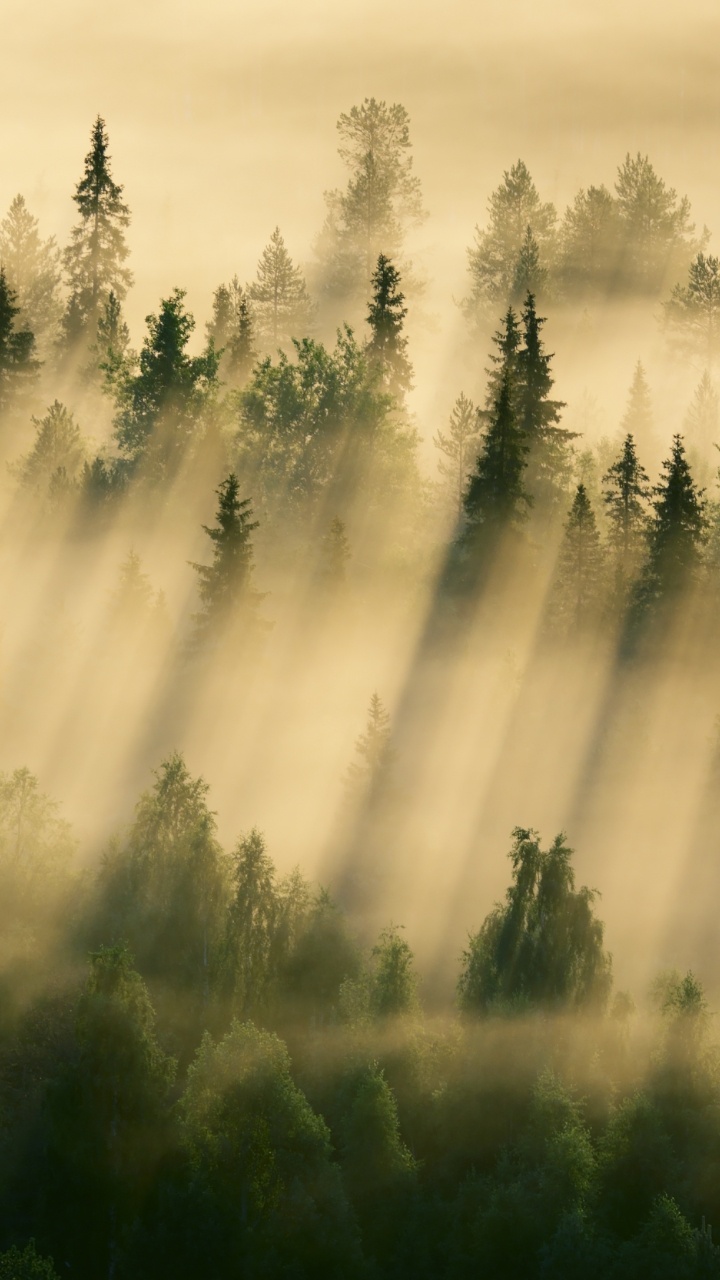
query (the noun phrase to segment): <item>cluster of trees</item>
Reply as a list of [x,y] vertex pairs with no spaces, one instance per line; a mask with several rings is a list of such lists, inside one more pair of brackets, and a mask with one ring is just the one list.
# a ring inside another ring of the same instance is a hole
[[[592,890],[575,887],[571,852],[561,835],[544,851],[536,831],[513,832],[511,887],[470,940],[461,958],[456,1012],[439,1021],[424,1017],[412,949],[397,925],[384,928],[374,946],[364,945],[343,910],[296,871],[279,878],[260,833],[253,829],[228,855],[220,845],[205,785],[176,754],[162,764],[126,832],[91,876],[73,869],[71,832],[26,770],[0,778],[0,871],[20,930],[1,961],[0,1088],[4,1120],[0,1137],[0,1277],[49,1280],[69,1269],[79,1276],[396,1276],[461,1277],[479,1268],[490,1277],[706,1277],[720,1274],[720,1255],[705,1224],[720,1208],[709,1162],[718,1140],[719,1059],[710,1038],[707,1002],[694,975],[663,974],[653,988],[660,1016],[649,1055],[633,1043],[633,1002],[625,992],[611,999],[611,966]],[[371,769],[388,725],[375,698],[367,731],[358,742],[358,770]]]
[[694,265],[695,273],[717,270],[717,260],[703,254],[710,236],[707,227],[697,236],[687,197],[681,197],[658,176],[648,156],[627,154],[618,171],[613,193],[604,184],[581,190],[560,220],[553,203],[542,201],[527,166],[521,159],[503,174],[503,180],[489,198],[487,225],[476,228],[475,242],[469,251],[470,291],[464,305],[470,319],[487,320],[506,304],[517,305],[530,289],[544,301],[576,301],[609,294],[659,297]]

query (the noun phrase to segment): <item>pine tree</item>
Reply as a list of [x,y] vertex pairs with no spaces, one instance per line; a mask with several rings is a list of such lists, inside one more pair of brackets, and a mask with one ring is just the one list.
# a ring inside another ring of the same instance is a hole
[[524,486],[524,475],[527,464],[528,447],[518,422],[515,408],[513,378],[509,366],[504,366],[499,392],[484,435],[475,467],[470,476],[463,501],[468,526],[461,540],[467,544],[482,541],[487,548],[502,531],[518,527],[526,516],[532,501]]
[[520,159],[503,177],[503,181],[490,197],[488,204],[489,219],[486,230],[475,228],[475,245],[468,250],[468,268],[471,280],[471,290],[463,305],[468,320],[482,322],[499,304],[503,305],[510,301],[519,257],[528,232],[528,228],[546,262],[551,262],[554,252],[556,213],[553,204],[542,202],[526,165]]
[[553,629],[568,634],[577,633],[597,622],[602,607],[605,582],[605,559],[595,516],[584,486],[580,484],[577,488],[574,500],[566,521],[564,536],[560,547],[550,606]]
[[528,225],[519,252],[514,272],[510,294],[510,301],[514,304],[520,303],[529,292],[534,295],[546,293],[549,273],[541,262],[539,246],[530,225]]
[[620,425],[623,436],[632,435],[642,452],[648,452],[652,447],[654,436],[654,423],[651,396],[643,364],[638,360],[629,392],[627,406]]
[[348,184],[344,192],[336,190],[326,193],[327,218],[316,248],[321,292],[343,303],[343,319],[366,294],[380,252],[396,258],[401,257],[406,232],[425,218],[419,181],[413,171],[408,114],[404,107],[371,98],[340,116],[337,126],[341,141],[338,153],[349,170]]
[[636,604],[642,610],[655,608],[669,602],[694,584],[700,568],[707,524],[705,510],[704,491],[697,488],[687,462],[682,436],[675,434],[670,455],[662,464],[664,475],[654,490],[653,514],[648,535],[648,559],[636,591]]
[[170,298],[162,300],[159,313],[146,318],[148,330],[137,364],[124,361],[115,380],[117,410],[114,421],[114,433],[120,451],[131,466],[142,464],[145,474],[158,479],[175,474],[191,447],[198,441],[207,425],[217,387],[218,356],[210,347],[201,356],[190,357],[186,350],[195,322],[184,306],[185,291],[176,289]]
[[54,478],[61,471],[70,482],[77,483],[83,465],[87,455],[87,445],[72,414],[63,404],[56,400],[50,406],[42,419],[33,416],[32,421],[36,429],[36,437],[33,449],[12,466],[22,486],[47,492]]
[[647,474],[638,460],[633,436],[629,433],[624,440],[621,454],[603,476],[603,495],[610,527],[609,539],[615,561],[616,575],[616,584],[622,596],[631,581],[637,576],[645,555],[648,520],[647,506],[650,493]]
[[371,336],[367,345],[367,351],[371,364],[377,368],[383,385],[400,406],[404,406],[404,396],[412,388],[412,367],[407,356],[407,339],[403,332],[403,323],[408,311],[404,304],[404,295],[400,290],[400,275],[394,265],[384,254],[380,254],[372,277],[373,297],[369,305],[367,321],[371,330]]
[[18,330],[15,325],[21,310],[17,303],[17,296],[7,281],[4,268],[0,267],[0,413],[7,409],[15,397],[28,387],[38,374],[40,366],[35,357],[35,336],[28,330]]
[[251,519],[252,511],[250,498],[239,500],[239,480],[233,472],[216,489],[218,500],[216,527],[202,526],[213,544],[213,560],[211,566],[191,562],[198,575],[201,610],[192,617],[195,627],[194,642],[198,647],[217,642],[224,638],[236,643],[255,634],[260,624],[257,614],[257,606],[263,596],[252,589],[253,555],[251,535],[259,523]]
[[712,366],[720,353],[720,257],[699,253],[689,266],[687,286],[676,285],[669,300],[664,305],[666,327],[675,337],[680,348],[691,355],[699,355]]
[[61,254],[54,237],[42,241],[38,228],[38,219],[31,215],[22,196],[18,195],[12,200],[8,213],[0,225],[0,262],[4,266],[9,284],[16,294],[20,313],[18,323],[20,328],[28,330],[34,334],[40,355],[46,356],[57,335],[57,330],[63,308],[59,292],[61,273]]
[[619,249],[619,223],[617,205],[612,195],[605,186],[591,186],[585,190],[581,190],[565,213],[560,233],[561,243],[560,273],[564,293],[572,299],[590,291],[606,293],[612,288],[617,273]]
[[559,426],[560,414],[566,404],[549,398],[554,382],[550,370],[551,355],[545,352],[540,330],[546,321],[537,316],[534,295],[528,293],[522,312],[523,344],[517,355],[517,385],[515,403],[519,426],[529,451],[527,485],[539,515],[545,518],[552,517],[561,507],[565,497],[571,467],[569,449],[575,434]]
[[615,188],[621,239],[622,275],[624,286],[642,293],[657,294],[666,281],[685,271],[692,256],[705,247],[709,234],[705,229],[699,241],[694,237],[695,228],[690,219],[690,204],[687,197],[680,198],[656,173],[648,157],[638,152],[633,158],[628,152],[618,172]]
[[461,393],[454,405],[450,416],[447,435],[439,430],[433,438],[433,443],[443,456],[439,459],[438,468],[451,497],[457,518],[461,516],[463,508],[463,499],[473,460],[477,456],[481,435],[481,428],[479,415],[474,403]]
[[252,307],[247,293],[239,283],[238,277],[234,276],[229,285],[219,285],[213,297],[213,316],[206,326],[207,338],[212,341],[216,350],[221,353],[220,375],[233,386],[237,387],[245,385],[257,356],[255,345],[255,324]]
[[307,335],[312,325],[314,309],[302,272],[293,263],[277,226],[258,263],[256,280],[247,287],[247,294],[253,306],[259,340],[265,349],[274,349],[279,345],[287,345],[294,338],[301,339]]
[[80,214],[80,220],[73,230],[70,243],[63,255],[70,296],[63,323],[65,345],[69,348],[81,341],[89,345],[96,341],[98,320],[111,292],[122,303],[132,282],[132,273],[123,265],[129,254],[124,234],[130,222],[130,212],[122,197],[123,188],[112,180],[108,150],[109,142],[104,120],[98,115],[91,132],[91,148],[85,159],[83,176],[78,183],[73,198]]

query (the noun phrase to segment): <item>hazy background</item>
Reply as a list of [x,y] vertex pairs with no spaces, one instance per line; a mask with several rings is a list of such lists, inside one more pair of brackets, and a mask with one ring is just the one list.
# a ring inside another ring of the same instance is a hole
[[[303,3],[111,3],[22,4],[5,2],[0,20],[0,76],[4,113],[0,211],[21,191],[42,232],[65,242],[76,212],[71,198],[97,113],[108,123],[113,172],[133,213],[128,240],[135,283],[125,304],[134,346],[140,346],[144,318],[175,285],[186,288],[200,339],[215,287],[236,273],[246,281],[277,223],[296,262],[307,263],[324,216],[323,191],[343,183],[335,126],[339,114],[368,96],[404,104],[411,117],[415,164],[430,216],[411,244],[427,284],[423,321],[409,320],[417,387],[412,407],[427,443],[461,389],[457,348],[468,339],[455,301],[465,292],[466,249],[504,170],[522,156],[542,196],[562,212],[580,186],[612,182],[626,152],[646,152],[665,181],[690,198],[697,227],[720,228],[720,188],[716,171],[720,100],[718,3],[579,5],[575,3],[365,3],[360,10],[322,0]],[[286,846],[272,849],[281,863],[305,858],[330,838],[340,779],[375,686],[394,711],[424,618],[424,587],[409,616],[388,615],[370,635],[354,635],[357,665],[330,672],[322,652],[295,678],[293,637],[274,641],[266,697],[247,709],[235,743],[215,742],[205,726],[188,752],[190,768],[207,776],[226,831],[256,821]],[[506,881],[505,846],[514,821],[542,826],[547,840],[573,813],[573,769],[559,793],[551,783],[592,733],[592,710],[603,701],[603,669],[584,685],[584,667],[574,692],[591,722],[558,742],[537,771],[529,758],[516,778],[526,812],[516,792],[496,802],[493,747],[513,718],[512,689],[484,724],[467,727],[464,759],[480,763],[477,795],[462,821],[459,859],[482,838],[498,852],[486,888],[497,893]],[[691,776],[681,806],[653,809],[658,780],[642,776],[635,796],[612,815],[601,809],[569,834],[571,844],[584,837],[580,869],[604,890],[611,942],[629,943],[637,921],[624,915],[629,854],[677,848],[680,832],[666,823],[670,811],[686,833],[704,780],[714,708],[698,691],[690,745],[671,743],[662,766],[670,774],[681,758]],[[666,366],[655,326],[619,316],[615,342],[592,364],[576,365],[571,340],[556,347],[557,392],[575,413],[583,389],[598,398],[601,427],[615,431],[637,357],[645,360],[666,438],[697,379],[695,372]],[[93,743],[78,761],[62,750],[65,703],[60,700],[34,759],[15,760],[6,741],[2,767],[28,762],[57,793],[81,828],[84,795],[116,819],[130,811],[134,770],[98,780]],[[183,601],[195,585],[184,561],[204,551],[199,522],[168,560],[162,530],[141,549],[153,583]],[[453,795],[447,792],[418,861],[425,882],[408,916],[417,923],[431,907],[444,817],[453,812]],[[678,863],[664,861],[643,937],[659,947],[648,968],[663,958],[657,921],[673,893]],[[674,723],[677,692],[659,689],[650,717],[660,741]],[[99,601],[128,545],[118,541],[93,568]],[[473,674],[480,702],[496,684],[501,652]],[[487,894],[451,921],[454,939],[486,913]],[[75,619],[92,649],[95,623],[87,599]],[[522,666],[532,652],[532,624],[513,660]],[[292,805],[302,796],[307,808],[299,826]],[[130,732],[122,749],[132,761],[136,740]],[[243,797],[237,800],[237,780],[246,766]],[[622,827],[621,847],[605,853]],[[478,380],[488,353],[477,352]],[[84,680],[80,658],[72,679]]]

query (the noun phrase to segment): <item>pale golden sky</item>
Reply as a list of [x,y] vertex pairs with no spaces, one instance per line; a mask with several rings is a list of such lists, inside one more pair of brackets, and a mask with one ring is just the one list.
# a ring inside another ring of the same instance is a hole
[[188,286],[191,304],[204,313],[209,289],[235,271],[246,279],[274,225],[279,222],[294,256],[306,260],[323,216],[322,190],[341,179],[334,125],[339,113],[369,95],[402,102],[410,111],[417,166],[431,217],[422,235],[436,275],[447,274],[449,293],[464,269],[464,249],[504,168],[523,156],[545,197],[563,204],[581,184],[611,182],[625,151],[646,150],[666,180],[691,197],[697,222],[720,227],[720,205],[714,162],[720,125],[720,5],[714,0],[660,6],[655,3],[489,3],[485,0],[340,4],[335,0],[172,1],[106,3],[5,0],[0,28],[0,82],[4,99],[0,210],[21,190],[45,230],[64,237],[74,215],[70,195],[80,173],[93,117],[100,111],[108,124],[116,180],[122,181],[134,217],[130,236],[137,287],[128,305],[133,325],[176,283]]

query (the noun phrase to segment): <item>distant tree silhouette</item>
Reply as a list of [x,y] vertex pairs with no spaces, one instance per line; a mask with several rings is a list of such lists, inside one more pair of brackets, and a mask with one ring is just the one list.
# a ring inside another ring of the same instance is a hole
[[63,254],[69,297],[63,321],[63,343],[68,350],[79,343],[89,345],[95,342],[98,320],[112,291],[119,303],[123,301],[132,282],[132,274],[124,265],[129,253],[124,234],[130,222],[130,212],[122,197],[123,188],[113,181],[110,170],[109,141],[104,120],[98,115],[91,133],[91,148],[85,159],[83,176],[78,183],[73,198],[81,218],[72,231],[70,243]]
[[8,282],[16,294],[19,308],[18,327],[34,333],[39,353],[43,358],[47,357],[56,339],[63,306],[59,291],[61,276],[61,255],[54,236],[42,241],[38,228],[38,219],[32,216],[22,195],[16,195],[6,216],[0,224],[0,263],[4,266]]
[[687,197],[679,198],[675,189],[669,188],[656,173],[648,157],[639,152],[634,156],[628,154],[618,169],[615,189],[620,233],[622,278],[625,289],[658,295],[665,283],[685,271],[692,256],[704,248],[709,234],[706,230],[698,241],[694,236],[695,228],[690,219],[690,204]]
[[438,430],[432,440],[441,455],[437,464],[451,500],[457,517],[461,516],[463,508],[463,499],[472,465],[478,453],[482,429],[478,409],[462,392],[453,406],[446,433]]
[[372,277],[373,294],[368,309],[367,321],[371,331],[367,346],[369,361],[378,371],[382,385],[401,407],[404,403],[404,396],[412,388],[412,367],[407,355],[407,338],[402,331],[407,309],[404,305],[404,295],[400,290],[400,275],[391,261],[381,253]]
[[650,391],[643,364],[637,361],[628,395],[627,405],[620,426],[624,438],[630,433],[642,452],[646,452],[652,447],[654,440],[654,421]]
[[636,587],[634,603],[636,616],[656,616],[659,610],[675,601],[683,590],[690,588],[697,580],[701,564],[707,524],[703,491],[694,482],[687,460],[682,436],[675,434],[670,455],[662,464],[663,475],[659,484],[653,488],[653,514],[648,531],[648,552],[646,564]]
[[602,478],[604,502],[609,523],[609,539],[615,566],[615,585],[621,597],[625,595],[630,584],[636,579],[645,557],[648,522],[648,505],[650,494],[648,477],[638,459],[633,434],[628,434],[624,439],[621,453]]
[[15,291],[9,285],[4,268],[0,267],[0,413],[6,411],[23,390],[29,387],[39,372],[40,364],[35,357],[35,340],[32,332],[15,327],[20,313]]
[[580,484],[577,488],[574,500],[566,521],[564,535],[560,547],[550,606],[553,629],[576,634],[589,626],[597,625],[602,606],[605,583],[605,559],[595,516],[584,485]]
[[257,338],[263,349],[274,351],[277,346],[287,345],[294,338],[300,339],[307,336],[312,325],[314,308],[301,270],[293,264],[280,231],[277,226],[258,263],[256,278],[247,288],[247,294],[252,305],[257,327]]
[[687,285],[676,285],[664,307],[666,329],[685,353],[698,356],[712,366],[720,354],[720,259],[716,256],[701,253],[690,263]]
[[252,588],[253,560],[252,534],[259,522],[252,520],[251,499],[239,499],[239,480],[233,472],[217,488],[218,503],[215,527],[202,526],[213,544],[213,562],[209,565],[191,562],[198,576],[201,608],[193,617],[194,627],[193,645],[200,648],[226,641],[237,645],[246,644],[257,634],[262,625],[258,616],[257,607],[263,596]]
[[229,285],[220,285],[213,295],[213,315],[206,327],[208,340],[212,340],[216,350],[222,353],[220,365],[220,376],[234,387],[245,385],[257,356],[255,341],[255,323],[252,306],[248,294],[239,283],[238,277],[234,276]]

